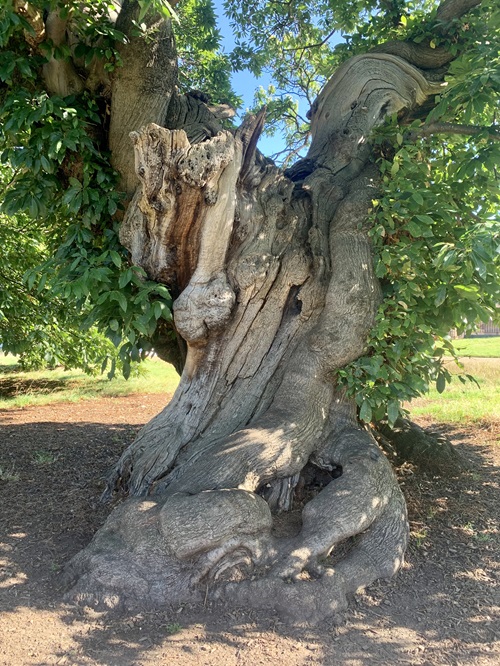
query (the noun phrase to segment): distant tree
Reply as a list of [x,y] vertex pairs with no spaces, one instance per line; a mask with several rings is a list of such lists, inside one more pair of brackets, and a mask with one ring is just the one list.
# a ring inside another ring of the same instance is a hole
[[[263,111],[247,117],[239,128],[230,128],[229,60],[219,53],[212,5],[194,0],[176,5],[181,72],[177,68],[172,26],[163,2],[124,2],[115,17],[108,3],[20,3],[3,8],[2,97],[3,159],[16,173],[4,196],[4,213],[44,219],[55,253],[43,270],[55,295],[86,311],[86,327],[97,324],[119,348],[124,367],[153,347],[183,373],[173,401],[142,432],[120,459],[109,481],[108,493],[121,489],[139,497],[126,499],[68,570],[72,598],[129,606],[202,599],[207,595],[315,621],[344,608],[353,591],[398,570],[409,538],[405,504],[391,468],[366,424],[398,421],[403,401],[425,392],[432,381],[442,391],[450,377],[442,358],[453,350],[446,336],[452,326],[464,332],[493,315],[498,301],[498,132],[495,122],[500,76],[498,49],[499,8],[478,0],[344,2],[228,2],[226,6],[240,39],[231,57],[232,67],[273,68],[277,93],[267,99],[271,121],[280,119],[297,154],[308,139],[308,154],[281,170],[255,150],[266,117]],[[301,530],[278,536],[272,531],[273,515],[294,505],[303,505]],[[307,130],[290,93],[313,94],[320,86]],[[342,542],[347,547],[334,566],[322,560]],[[406,421],[396,440],[420,435]],[[328,47],[333,31],[348,33],[339,47]]]

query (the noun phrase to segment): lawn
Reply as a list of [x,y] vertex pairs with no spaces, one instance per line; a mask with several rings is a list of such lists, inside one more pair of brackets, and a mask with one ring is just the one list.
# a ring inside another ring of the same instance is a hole
[[476,357],[491,358],[493,357],[500,358],[500,336],[495,337],[487,337],[467,338],[455,340],[454,339],[453,344],[459,356],[470,357]]
[[71,402],[106,397],[115,397],[133,394],[148,394],[157,393],[172,394],[176,389],[179,378],[173,367],[155,358],[146,360],[128,380],[118,376],[110,381],[106,375],[90,376],[78,371],[66,371],[61,369],[32,372],[22,372],[14,356],[0,356],[0,409],[23,407],[29,405],[39,405],[57,402]]
[[[455,340],[453,342],[464,368],[460,368],[450,359],[447,365],[454,378],[441,395],[436,389],[431,389],[428,394],[405,405],[410,411],[410,417],[430,417],[437,421],[453,423],[479,423],[489,421],[500,421],[500,337],[479,337]],[[463,383],[457,378],[460,374],[473,376],[477,382],[469,381]]]
[[[454,379],[441,394],[432,388],[426,396],[416,399],[404,406],[410,410],[410,417],[426,416],[431,417],[436,421],[454,423],[475,423],[500,420],[500,358],[462,358],[463,369],[460,368],[450,359],[447,365],[450,372],[454,375]],[[474,377],[479,385],[472,381],[460,382],[458,374],[468,374]]]
[[[78,371],[53,370],[27,373],[20,370],[13,356],[0,356],[0,409],[21,407],[29,405],[85,400],[103,397],[115,397],[133,394],[161,393],[172,394],[178,383],[178,376],[173,367],[157,359],[149,359],[140,365],[135,375],[128,380],[118,377],[110,381],[105,375],[90,377]],[[460,422],[473,423],[500,419],[500,337],[457,339],[453,342],[464,368],[460,368],[450,359],[447,363],[449,371],[456,377],[441,395],[434,388],[424,397],[416,399],[405,405],[410,411],[410,417],[427,416],[439,421],[454,423]],[[473,375],[477,382],[461,383],[457,375]]]

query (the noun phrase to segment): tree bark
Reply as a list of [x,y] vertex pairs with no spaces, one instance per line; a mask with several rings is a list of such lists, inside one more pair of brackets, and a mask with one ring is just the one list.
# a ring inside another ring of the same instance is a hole
[[[264,116],[249,117],[235,133],[222,129],[206,105],[194,96],[173,96],[143,128],[130,125],[135,154],[135,172],[139,185],[122,224],[121,240],[150,277],[167,285],[174,296],[174,329],[185,345],[185,361],[180,384],[170,404],[142,430],[117,464],[109,480],[108,495],[119,488],[133,495],[114,511],[91,544],[70,563],[66,573],[72,599],[113,607],[150,606],[208,598],[279,611],[291,621],[316,622],[345,608],[351,594],[377,579],[391,576],[401,567],[409,535],[405,503],[390,464],[373,437],[357,420],[356,407],[337,387],[337,371],[362,354],[382,296],[373,268],[368,212],[377,194],[379,173],[369,142],[370,133],[390,115],[411,113],[442,87],[428,80],[412,62],[414,49],[390,53],[373,52],[353,58],[340,67],[313,104],[311,126],[312,143],[306,158],[284,173],[255,150]],[[126,174],[128,192],[135,180]]]

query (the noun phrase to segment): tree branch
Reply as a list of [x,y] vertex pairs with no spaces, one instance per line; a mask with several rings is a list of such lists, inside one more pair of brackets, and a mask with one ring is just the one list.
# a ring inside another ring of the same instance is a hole
[[448,22],[461,17],[475,7],[481,4],[481,0],[444,0],[437,9],[437,20],[443,22]]
[[121,174],[120,189],[131,199],[138,183],[134,163],[134,158],[129,136],[130,132],[137,131],[151,122],[162,126],[165,121],[170,101],[177,82],[177,68],[174,41],[170,22],[152,12],[145,17],[146,33],[142,35],[135,34],[134,22],[138,19],[138,3],[130,0],[125,0],[116,23],[116,28],[129,37],[128,43],[117,45],[123,65],[114,72],[112,83],[112,99],[108,142],[112,157],[112,166]]
[[[43,75],[47,88],[50,93],[56,94],[64,96],[81,92],[84,88],[84,83],[77,73],[71,59],[64,59],[51,57],[49,61],[43,66]],[[45,22],[45,28],[46,38],[51,40],[55,47],[60,46],[67,41],[66,40],[67,19],[62,19],[57,11],[53,11],[49,13]]]
[[475,125],[468,125],[444,122],[433,122],[419,129],[410,131],[407,136],[410,138],[425,137],[435,134],[454,134],[468,136],[474,136],[484,134],[490,139],[500,141],[500,130],[495,126],[487,127]]
[[283,51],[286,52],[298,52],[298,51],[302,52],[309,49],[318,48],[322,46],[337,32],[337,28],[336,28],[326,35],[324,39],[319,42],[298,47],[290,48],[284,48]]
[[[456,57],[446,48],[442,47],[432,48],[429,44],[417,43],[409,41],[389,41],[372,49],[372,52],[386,53],[400,57],[404,59],[411,64],[422,69],[437,69],[447,64]],[[444,0],[439,7],[437,11],[437,19],[439,23],[447,23],[462,16],[475,7],[481,4],[481,0]],[[443,32],[442,25],[435,28],[439,33]]]
[[398,56],[405,60],[411,64],[422,69],[436,69],[448,63],[456,57],[449,52],[448,49],[442,47],[432,48],[428,45],[399,41],[389,41],[373,48],[370,52],[381,53],[385,53]]

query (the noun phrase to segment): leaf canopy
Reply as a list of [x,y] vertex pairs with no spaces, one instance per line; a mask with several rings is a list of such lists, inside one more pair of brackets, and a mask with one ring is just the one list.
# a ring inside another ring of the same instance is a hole
[[[114,21],[119,5],[105,0],[89,3],[34,0],[23,4],[8,0],[0,8],[0,148],[2,201],[0,231],[4,251],[0,260],[0,342],[4,350],[21,354],[26,363],[60,363],[90,368],[111,354],[106,338],[118,352],[126,375],[132,362],[149,352],[158,325],[170,327],[172,298],[164,286],[148,280],[142,270],[132,265],[118,238],[119,218],[124,205],[107,146],[110,77],[122,66],[121,47],[132,37],[153,40],[158,22],[175,12],[180,90],[202,89],[215,102],[238,106],[242,102],[231,86],[231,71],[247,69],[257,75],[265,71],[272,75],[273,87],[257,94],[256,101],[268,105],[268,131],[283,131],[289,146],[288,162],[300,155],[308,140],[307,108],[331,73],[349,56],[401,42],[450,55],[442,67],[446,84],[417,117],[393,119],[371,138],[382,174],[382,190],[372,209],[376,270],[385,294],[365,355],[339,373],[339,380],[358,401],[362,419],[397,419],[402,402],[426,391],[433,381],[440,391],[450,378],[442,359],[453,351],[448,336],[450,329],[469,334],[478,323],[498,316],[499,291],[498,146],[497,114],[500,83],[500,10],[496,3],[483,2],[450,22],[434,0],[341,0],[292,0],[283,3],[269,0],[227,0],[224,7],[237,43],[231,53],[224,53],[215,4],[210,0],[182,0],[174,6],[157,0],[140,0],[130,36],[117,29]],[[69,62],[83,83],[73,94],[62,96],[48,90],[42,70],[52,60]],[[64,23],[72,40],[48,39],[45,27],[47,13],[54,12]],[[102,65],[97,84],[89,75]]]

